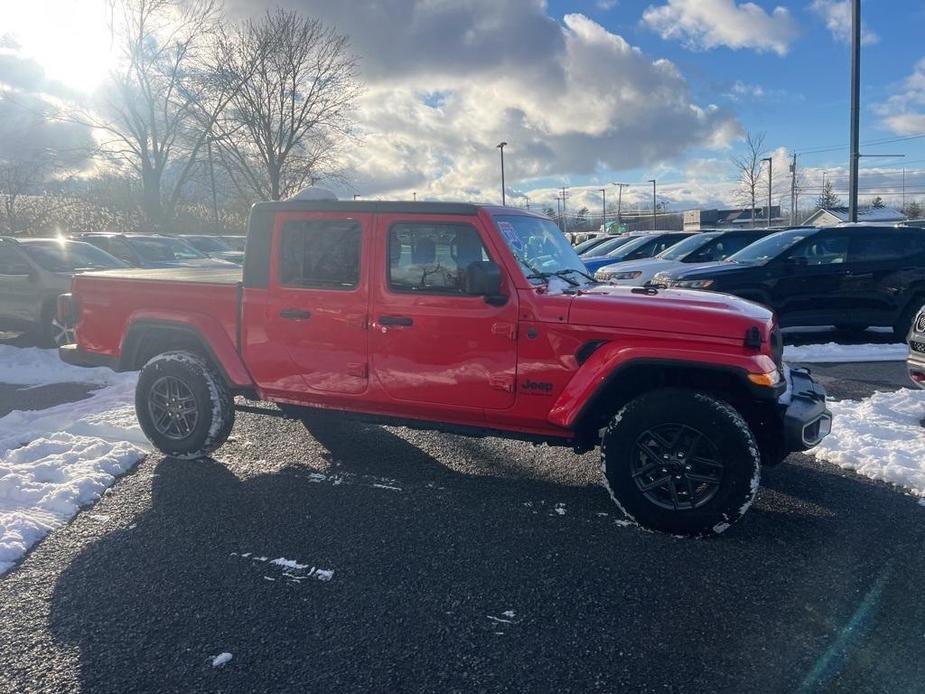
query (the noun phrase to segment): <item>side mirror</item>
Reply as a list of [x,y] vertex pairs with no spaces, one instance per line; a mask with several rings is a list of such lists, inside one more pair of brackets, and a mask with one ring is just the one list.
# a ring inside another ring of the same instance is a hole
[[486,302],[495,305],[502,305],[508,299],[501,294],[502,276],[500,267],[491,261],[474,261],[467,266],[465,272],[465,281],[464,292],[469,295],[485,297]]

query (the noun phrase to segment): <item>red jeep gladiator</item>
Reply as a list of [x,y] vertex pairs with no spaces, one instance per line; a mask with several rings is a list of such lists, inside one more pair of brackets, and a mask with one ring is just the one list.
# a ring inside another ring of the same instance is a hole
[[[249,218],[243,277],[240,269],[132,269],[78,275],[58,306],[62,317],[76,322],[77,343],[61,348],[61,357],[70,364],[140,371],[136,399],[137,416],[146,435],[161,452],[179,458],[201,458],[221,446],[232,428],[236,408],[308,419],[316,407],[369,421],[475,435],[501,436],[570,447],[581,453],[600,445],[604,482],[623,513],[643,526],[679,534],[702,535],[721,532],[745,514],[757,491],[761,464],[777,464],[790,452],[812,448],[831,429],[824,391],[806,372],[786,369],[774,314],[754,303],[718,293],[609,286],[592,279],[558,227],[546,217],[516,209],[454,203],[293,200],[255,204]],[[235,395],[272,404],[260,408],[234,403]]]

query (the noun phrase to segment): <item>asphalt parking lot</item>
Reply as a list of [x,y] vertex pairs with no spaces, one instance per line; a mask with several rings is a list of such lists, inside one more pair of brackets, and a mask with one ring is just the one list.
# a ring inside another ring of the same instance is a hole
[[[96,504],[41,542],[18,567],[0,580],[0,690],[12,692],[661,691],[920,691],[925,677],[925,553],[925,508],[897,490],[799,455],[764,473],[759,500],[744,520],[718,539],[694,541],[627,528],[601,486],[597,456],[493,439],[476,439],[344,423],[327,416],[303,423],[240,414],[232,438],[213,459],[186,463],[151,454]],[[901,363],[819,366],[814,369],[836,397],[857,397],[906,384]],[[226,651],[233,659],[221,669],[211,667],[212,657]],[[42,397],[26,390],[0,400]]]

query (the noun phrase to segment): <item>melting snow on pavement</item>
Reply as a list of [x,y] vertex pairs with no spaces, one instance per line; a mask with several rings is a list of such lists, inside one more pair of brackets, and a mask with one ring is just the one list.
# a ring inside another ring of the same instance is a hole
[[150,448],[136,422],[133,403],[136,374],[117,374],[107,369],[84,369],[68,366],[59,360],[56,351],[0,345],[0,382],[17,384],[42,385],[66,382],[89,383],[101,386],[87,399],[38,411],[14,411],[0,419],[0,574],[6,572],[36,542],[53,529],[67,522],[83,505],[95,500],[122,474],[131,469]]
[[869,344],[843,345],[831,342],[823,344],[804,345],[800,346],[788,345],[784,347],[784,358],[787,362],[800,363],[836,363],[859,362],[906,361],[908,353],[908,348],[906,344]]
[[925,428],[921,425],[925,415],[925,390],[903,389],[895,392],[879,392],[861,401],[846,400],[830,402],[829,406],[834,415],[832,432],[812,453],[817,457],[870,478],[882,480],[908,488],[916,495],[925,499]]

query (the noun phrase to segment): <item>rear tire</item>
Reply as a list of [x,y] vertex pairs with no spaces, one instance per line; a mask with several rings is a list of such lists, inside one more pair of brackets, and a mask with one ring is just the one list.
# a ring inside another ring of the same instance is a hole
[[745,514],[756,496],[760,478],[761,457],[754,435],[741,415],[728,403],[713,396],[677,388],[664,388],[644,394],[629,403],[613,417],[602,438],[601,455],[605,483],[614,501],[629,519],[646,528],[680,535],[703,536],[722,533]]
[[154,356],[142,369],[136,389],[135,403],[138,420],[144,433],[157,449],[168,456],[184,459],[195,459],[205,457],[221,446],[229,435],[234,424],[235,414],[233,398],[221,376],[207,360],[198,354],[186,351],[171,351]]

